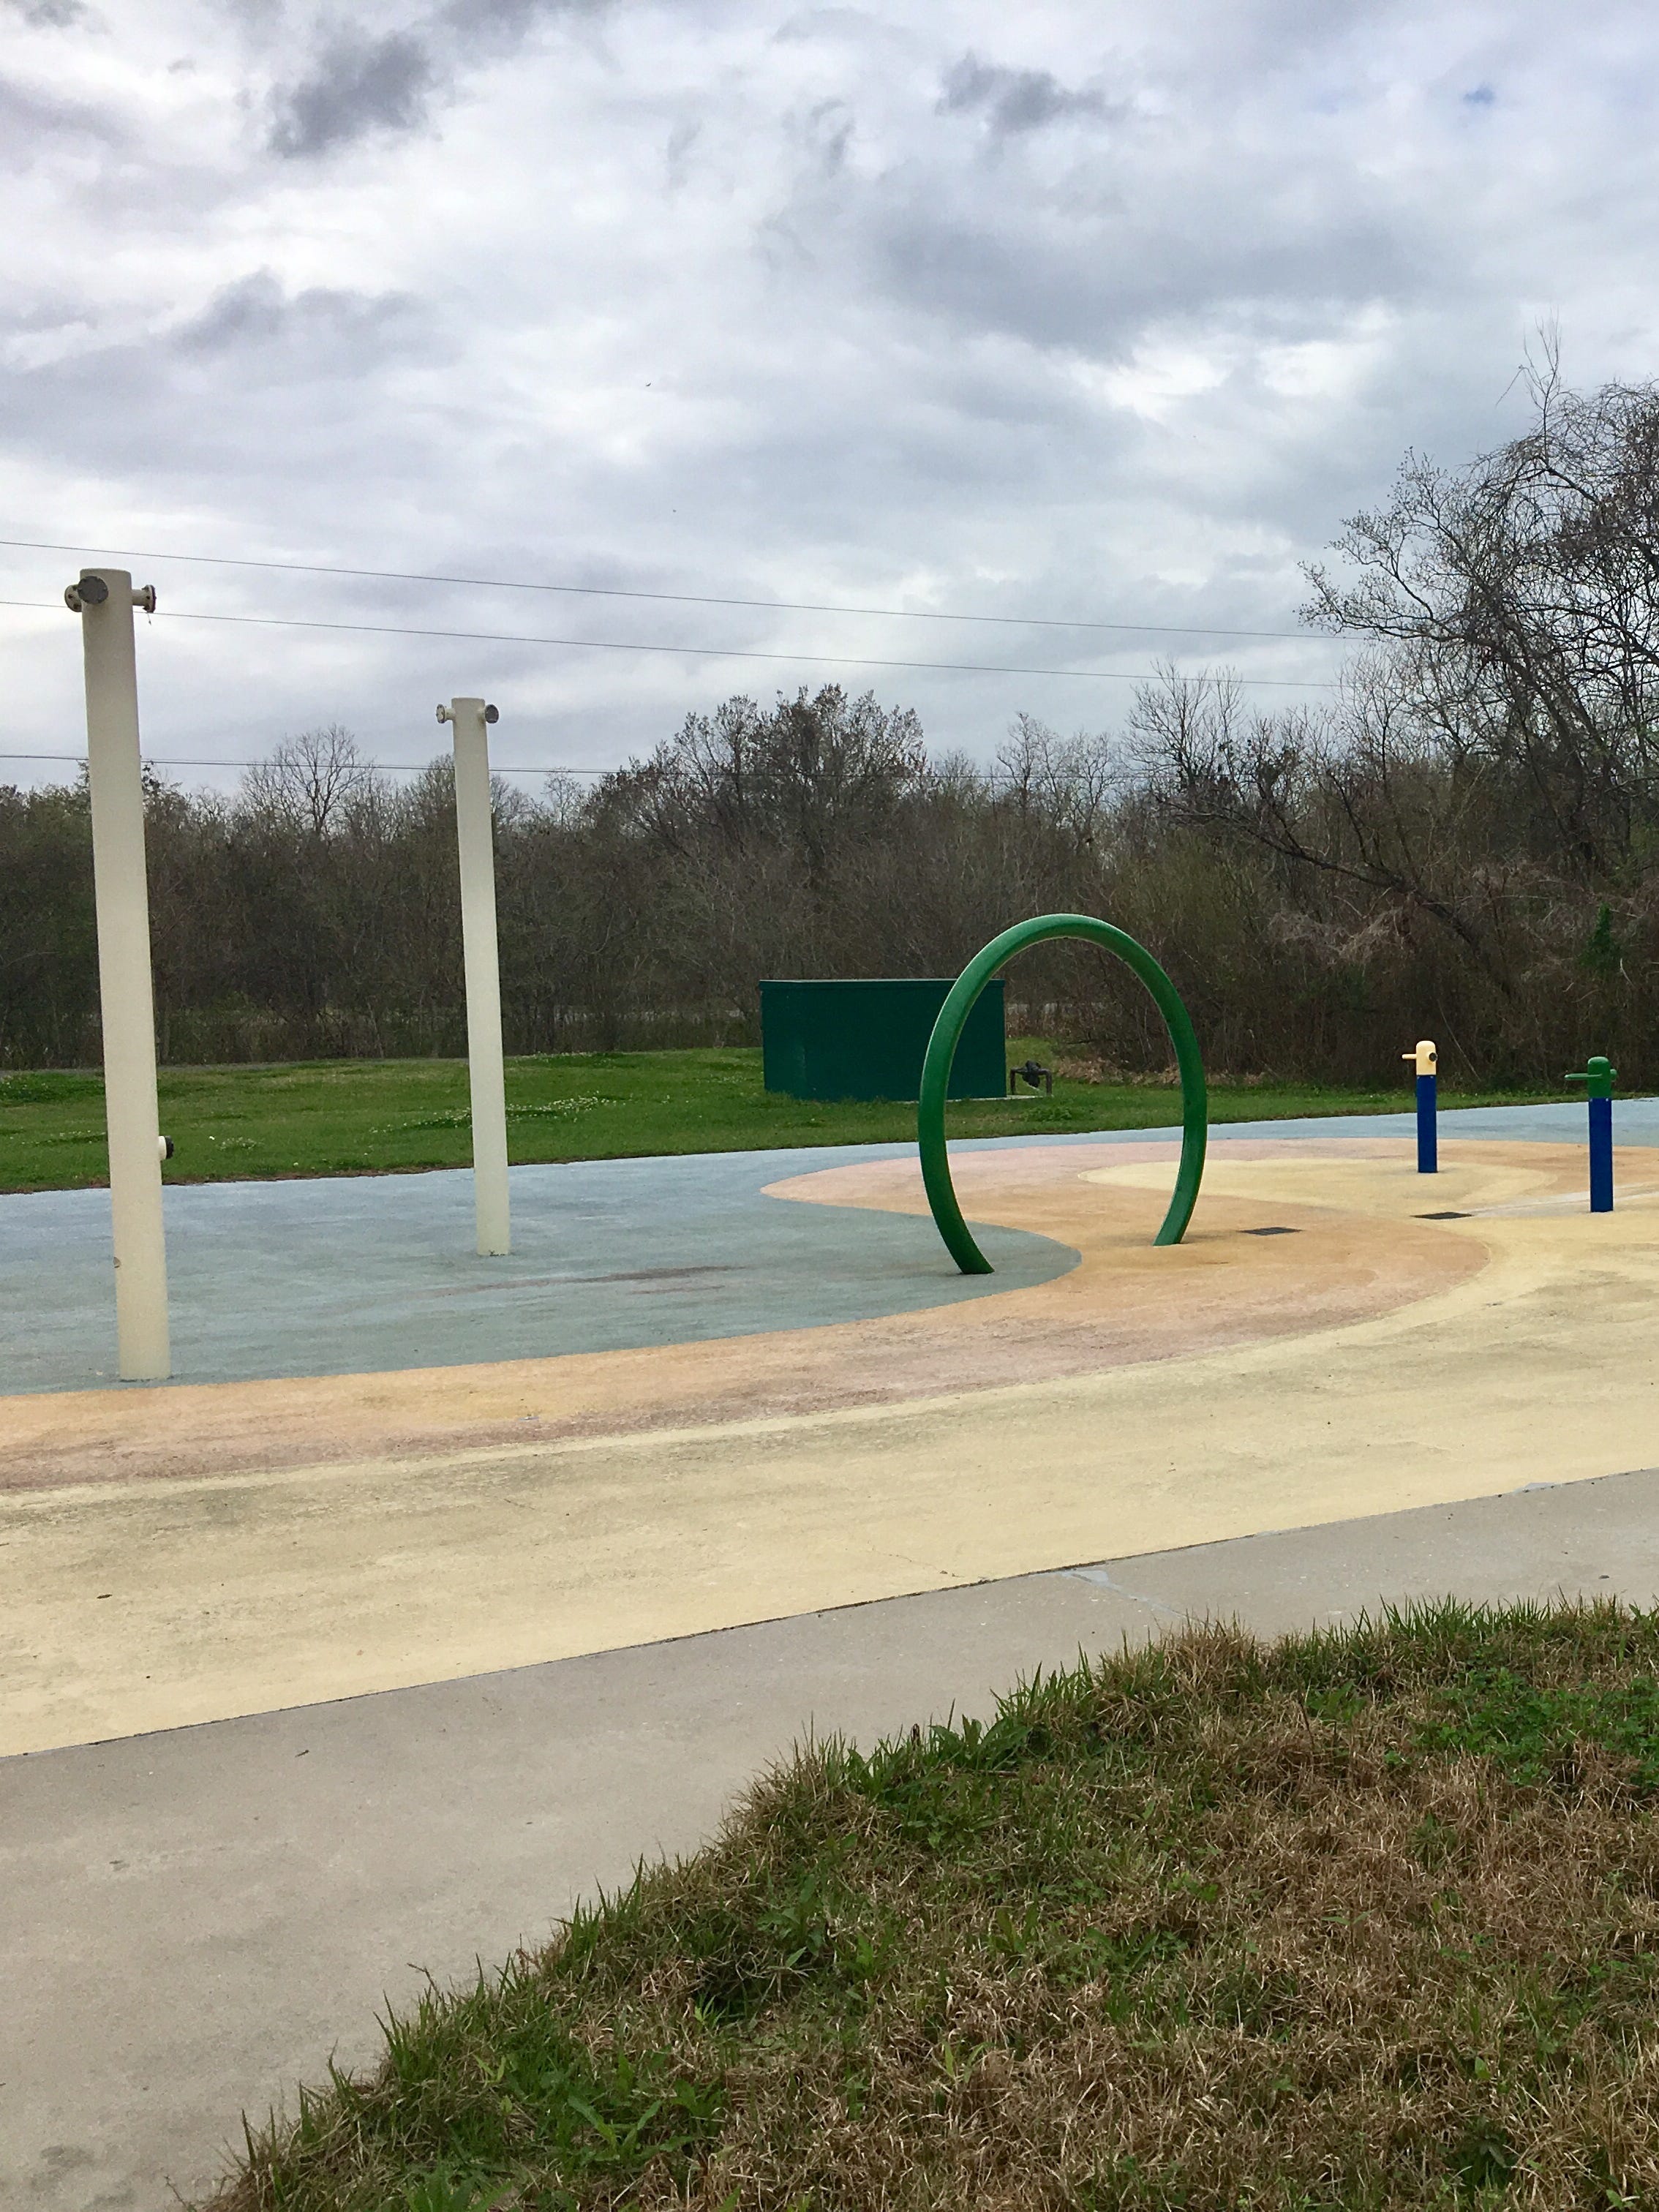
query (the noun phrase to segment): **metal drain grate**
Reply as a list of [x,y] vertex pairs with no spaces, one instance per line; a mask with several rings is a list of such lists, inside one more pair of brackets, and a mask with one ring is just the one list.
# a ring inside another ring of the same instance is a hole
[[1430,1221],[1449,1220],[1472,1218],[1468,1212],[1457,1210],[1448,1210],[1420,1213],[1414,1218]]
[[1246,1230],[1240,1233],[1255,1237],[1273,1237],[1300,1233],[1297,1228],[1282,1225],[1271,1225]]

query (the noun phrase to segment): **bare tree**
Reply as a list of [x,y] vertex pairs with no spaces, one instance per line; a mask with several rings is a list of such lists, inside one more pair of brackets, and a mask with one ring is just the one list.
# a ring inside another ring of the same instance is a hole
[[1107,734],[1081,732],[1066,740],[1031,714],[1018,714],[994,759],[996,790],[1024,817],[1038,817],[1067,833],[1080,844],[1088,845],[1127,783],[1122,747]]
[[600,787],[598,803],[629,811],[662,845],[682,854],[704,837],[735,850],[781,840],[799,854],[814,884],[823,883],[836,852],[886,821],[926,776],[927,757],[920,721],[912,709],[884,709],[869,692],[851,701],[838,686],[827,686],[810,696],[805,689],[764,713],[749,698],[732,697],[710,715],[690,715],[673,741]]
[[1590,880],[1606,878],[1659,811],[1659,386],[1613,385],[1584,396],[1562,388],[1553,357],[1531,379],[1535,421],[1525,434],[1457,471],[1408,453],[1384,507],[1352,517],[1335,544],[1350,573],[1310,567],[1309,621],[1386,647],[1439,751],[1449,760],[1475,760],[1493,767],[1520,804],[1510,826],[1540,855],[1566,861]]
[[329,723],[282,742],[264,761],[245,771],[240,797],[245,809],[303,826],[319,841],[337,830],[353,805],[369,796],[377,781],[373,765],[364,758],[352,734],[338,723]]
[[1471,868],[1470,796],[1479,773],[1460,777],[1441,757],[1409,691],[1388,662],[1372,660],[1350,672],[1335,709],[1263,714],[1245,709],[1236,680],[1165,672],[1160,684],[1139,690],[1128,720],[1146,798],[1174,823],[1254,843],[1294,876],[1324,875],[1368,896],[1353,926],[1372,938],[1413,912],[1450,933],[1504,992],[1511,987],[1482,923],[1491,884]]

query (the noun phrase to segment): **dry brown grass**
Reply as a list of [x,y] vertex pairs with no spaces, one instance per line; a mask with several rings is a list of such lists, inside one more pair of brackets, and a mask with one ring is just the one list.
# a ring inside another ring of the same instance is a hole
[[462,2212],[462,2208],[1192,2208],[1192,2212],[1474,2204],[1562,2209],[1659,2204],[1659,1624],[1608,1607],[1483,1615],[1449,1607],[1340,1634],[1262,1646],[1218,1627],[1028,1687],[989,1729],[939,1729],[862,1758],[842,1746],[813,1747],[760,1786],[715,1846],[579,1919],[555,1948],[398,2026],[375,2081],[334,2087],[289,2131],[257,2144],[214,2212]]

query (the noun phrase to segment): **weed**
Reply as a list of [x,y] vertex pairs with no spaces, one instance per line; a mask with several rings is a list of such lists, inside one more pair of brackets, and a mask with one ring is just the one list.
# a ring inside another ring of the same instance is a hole
[[1659,1620],[1609,1605],[1487,1611],[1448,1604],[1267,1645],[1218,1626],[1025,1684],[990,1720],[934,1724],[867,1749],[816,1743],[762,1783],[711,1847],[580,1911],[550,1948],[392,2023],[380,2072],[304,2098],[296,2123],[256,2136],[213,2212],[600,2212],[600,2208],[1019,2212],[1387,2212],[1413,2206],[1547,2212],[1659,2203]]

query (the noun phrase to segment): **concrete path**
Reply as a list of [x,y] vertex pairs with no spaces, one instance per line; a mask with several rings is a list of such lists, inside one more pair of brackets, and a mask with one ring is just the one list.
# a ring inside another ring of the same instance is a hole
[[377,2010],[411,2001],[426,1969],[447,1983],[542,1937],[577,1897],[625,1882],[640,1856],[695,1850],[750,1778],[811,1729],[871,1740],[950,1711],[981,1712],[1021,1674],[1163,1632],[1188,1615],[1235,1617],[1265,1633],[1349,1618],[1383,1600],[1616,1595],[1645,1605],[1659,1595],[1659,1470],[1105,1563],[767,1623],[695,1638],[0,1762],[0,1954],[7,1961],[7,2003],[0,2011],[0,2204],[20,2212],[159,2212],[210,2183],[245,2106],[257,2118],[337,2056],[347,2066],[373,2062]]

